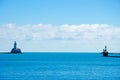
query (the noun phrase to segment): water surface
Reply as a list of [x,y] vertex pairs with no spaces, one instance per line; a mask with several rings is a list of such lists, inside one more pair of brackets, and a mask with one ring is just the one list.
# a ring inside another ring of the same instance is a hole
[[[0,80],[119,80],[120,78],[120,58],[118,57],[102,57],[102,54],[96,53],[73,53],[75,52],[70,53],[66,53],[62,52],[56,53],[53,52],[49,53],[50,52],[42,53],[36,53],[32,52],[34,53],[13,54],[0,54]],[[110,56],[117,56],[115,55],[117,54],[110,54]],[[117,55],[119,56],[120,56],[118,53]]]

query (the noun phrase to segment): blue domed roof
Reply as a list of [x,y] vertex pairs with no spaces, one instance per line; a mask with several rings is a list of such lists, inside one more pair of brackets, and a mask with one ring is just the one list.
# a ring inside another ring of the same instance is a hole
[[21,53],[21,49],[17,48],[15,49],[14,47],[11,51],[11,53]]

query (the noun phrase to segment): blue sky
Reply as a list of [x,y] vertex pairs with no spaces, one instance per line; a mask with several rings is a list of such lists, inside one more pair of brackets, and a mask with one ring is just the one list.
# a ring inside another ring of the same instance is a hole
[[1,21],[0,22],[1,24],[12,23],[21,24],[19,25],[26,24],[39,24],[37,23],[52,24],[56,25],[65,24],[94,24],[96,23],[101,24],[105,23],[104,24],[108,23],[106,24],[120,25],[119,20],[120,22],[120,9],[120,1],[118,0],[0,0],[0,13],[1,11],[0,17]]
[[104,46],[104,45],[108,45],[112,53],[113,52],[120,52],[119,48],[120,42],[119,43],[120,38],[119,34],[120,28],[120,1],[118,0],[0,0],[0,32],[1,30],[0,37],[0,47],[0,51],[10,51],[11,48],[14,40],[18,42],[18,46],[22,48],[23,51],[77,51],[81,52],[86,51],[98,52],[101,51]]

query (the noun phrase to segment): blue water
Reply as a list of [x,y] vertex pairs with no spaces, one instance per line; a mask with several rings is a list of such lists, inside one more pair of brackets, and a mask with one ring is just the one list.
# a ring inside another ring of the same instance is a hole
[[[32,53],[14,54],[0,54],[0,80],[120,80],[120,57],[108,57],[102,57],[102,54],[96,53],[59,53],[49,53],[45,52],[47,53]],[[110,54],[113,56],[115,54]],[[120,54],[118,54],[119,56],[120,56]]]

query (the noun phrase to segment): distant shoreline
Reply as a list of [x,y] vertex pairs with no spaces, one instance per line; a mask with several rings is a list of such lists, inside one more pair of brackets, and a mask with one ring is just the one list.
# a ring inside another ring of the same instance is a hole
[[[85,53],[86,54],[86,53],[101,53],[102,54],[101,52],[69,52],[69,51],[68,52],[22,52],[22,53]],[[0,54],[12,54],[11,52],[0,52]],[[111,52],[109,54],[120,54],[120,53],[113,53]],[[13,54],[14,54],[14,53]]]
[[0,52],[0,54],[10,54],[12,52]]

